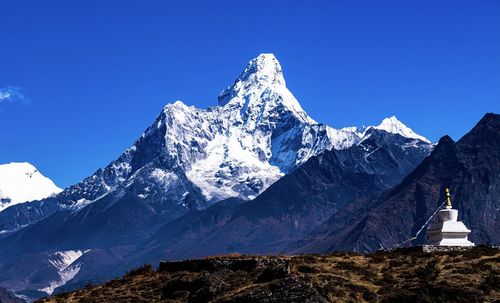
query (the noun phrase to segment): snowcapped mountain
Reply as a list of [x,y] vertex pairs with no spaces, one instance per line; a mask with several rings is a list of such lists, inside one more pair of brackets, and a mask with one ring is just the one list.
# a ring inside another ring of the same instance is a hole
[[[73,197],[71,206],[79,208],[121,186],[130,186],[138,174],[151,180],[152,186],[146,186],[136,194],[144,199],[152,194],[150,189],[156,185],[179,192],[178,184],[187,182],[201,190],[205,202],[196,202],[196,208],[201,208],[226,198],[233,197],[252,199],[281,177],[299,166],[312,156],[316,155],[327,149],[344,149],[360,142],[365,133],[351,127],[338,130],[316,122],[308,116],[286,86],[281,66],[273,54],[262,54],[250,62],[236,80],[233,85],[222,91],[218,98],[218,106],[205,109],[198,109],[178,101],[165,107],[152,126],[148,128],[139,141],[108,167],[83,182],[69,189],[67,193]],[[425,138],[417,135],[392,116],[376,128],[428,142]],[[157,167],[148,171],[147,177],[142,174],[143,166],[161,156],[166,162],[166,167]],[[188,206],[187,190],[177,194],[180,205]]]
[[389,133],[398,134],[404,137],[408,138],[417,139],[424,142],[430,143],[430,141],[424,137],[417,134],[410,128],[405,125],[398,120],[395,116],[389,118],[385,118],[379,126],[373,127],[379,130],[383,130]]
[[51,180],[40,173],[34,166],[29,163],[23,162],[25,163],[12,163],[0,165],[0,211],[12,205],[28,201],[39,200],[58,193],[62,191],[62,189],[56,186]]
[[[220,93],[217,106],[201,109],[186,105],[180,101],[165,106],[154,122],[134,144],[117,159],[84,180],[51,197],[38,201],[13,205],[0,212],[0,268],[0,284],[15,291],[36,290],[44,294],[52,292],[57,287],[63,287],[95,277],[95,273],[108,275],[119,274],[119,268],[103,274],[102,267],[125,257],[136,244],[156,233],[161,226],[192,215],[228,198],[242,202],[250,200],[241,218],[270,209],[269,222],[274,222],[273,214],[287,214],[290,207],[296,211],[297,221],[284,220],[282,226],[296,238],[296,229],[301,226],[315,226],[359,192],[360,181],[354,177],[362,174],[380,189],[395,184],[429,154],[433,146],[424,138],[417,135],[394,117],[384,120],[381,125],[364,129],[353,127],[337,129],[316,122],[308,116],[286,86],[281,66],[273,54],[263,54],[250,61],[232,85]],[[260,194],[285,175],[285,179],[275,187],[281,190],[268,190],[276,199],[269,200]],[[52,264],[50,274],[35,274],[48,263]],[[10,264],[29,264],[24,272],[14,270]],[[309,194],[300,188],[309,189],[320,198],[311,203]],[[291,199],[299,199],[298,208],[292,207]],[[67,261],[51,262],[60,257]],[[304,169],[299,169],[307,162],[311,163]],[[329,189],[328,195],[323,194],[325,188]]]
[[[154,122],[135,144],[109,165],[77,184],[66,189],[51,200],[38,204],[31,204],[28,209],[20,205],[4,214],[0,213],[0,229],[11,230],[37,221],[59,209],[79,210],[92,203],[111,194],[115,202],[126,197],[133,197],[141,200],[163,215],[163,221],[175,218],[192,209],[203,209],[218,201],[231,197],[237,197],[245,200],[252,199],[284,175],[294,170],[311,157],[329,149],[344,149],[360,143],[369,132],[353,127],[335,129],[316,122],[306,114],[296,99],[286,86],[281,66],[273,54],[261,54],[250,62],[232,85],[220,93],[217,106],[201,109],[186,105],[180,101],[166,105]],[[416,134],[392,116],[376,128],[427,143],[426,139]]]

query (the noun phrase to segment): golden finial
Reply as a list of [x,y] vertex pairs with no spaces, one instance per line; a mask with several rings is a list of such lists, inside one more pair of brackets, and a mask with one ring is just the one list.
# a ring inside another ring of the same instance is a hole
[[451,196],[450,192],[448,188],[445,188],[446,202],[446,207],[447,209],[451,209],[452,207],[451,200]]

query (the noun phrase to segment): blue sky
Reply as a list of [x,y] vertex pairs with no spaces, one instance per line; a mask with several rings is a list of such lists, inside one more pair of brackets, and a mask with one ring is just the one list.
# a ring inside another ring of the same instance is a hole
[[500,1],[263,1],[16,1],[2,1],[0,10],[0,163],[30,161],[60,186],[67,186],[77,182],[117,157],[138,138],[166,103],[181,100],[188,104],[203,107],[215,105],[219,91],[231,84],[250,59],[263,52],[274,52],[281,62],[288,86],[314,120],[336,127],[377,124],[385,117],[395,115],[418,133],[434,141],[447,133],[457,140],[487,112],[500,112]]

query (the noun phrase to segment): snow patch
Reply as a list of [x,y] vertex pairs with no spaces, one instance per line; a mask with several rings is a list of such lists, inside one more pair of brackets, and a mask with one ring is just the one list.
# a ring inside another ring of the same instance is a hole
[[178,176],[175,173],[161,169],[156,168],[158,169],[154,169],[151,173],[151,177],[153,178],[159,183],[165,186],[168,186],[169,184],[178,180]]
[[53,293],[55,289],[66,284],[66,283],[74,278],[78,273],[80,271],[81,265],[76,262],[79,258],[90,250],[81,251],[83,250],[72,250],[68,251],[62,251],[51,254],[51,258],[49,261],[57,270],[60,276],[59,280],[51,281],[48,286],[38,290],[45,292],[49,295]]

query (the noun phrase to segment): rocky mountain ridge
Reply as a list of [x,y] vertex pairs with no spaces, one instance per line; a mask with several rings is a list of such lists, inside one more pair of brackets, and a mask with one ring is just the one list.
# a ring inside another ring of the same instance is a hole
[[342,210],[336,213],[313,233],[302,240],[297,246],[302,248],[298,251],[320,251],[351,250],[366,252],[382,248],[391,248],[401,243],[412,244],[422,244],[425,240],[425,232],[420,234],[416,241],[406,242],[413,237],[444,199],[444,188],[451,188],[453,205],[459,212],[460,218],[472,231],[469,239],[476,243],[490,243],[498,245],[500,241],[500,219],[498,210],[500,206],[500,114],[487,113],[472,130],[455,143],[448,135],[443,137],[429,156],[397,186],[369,200],[353,200]]

